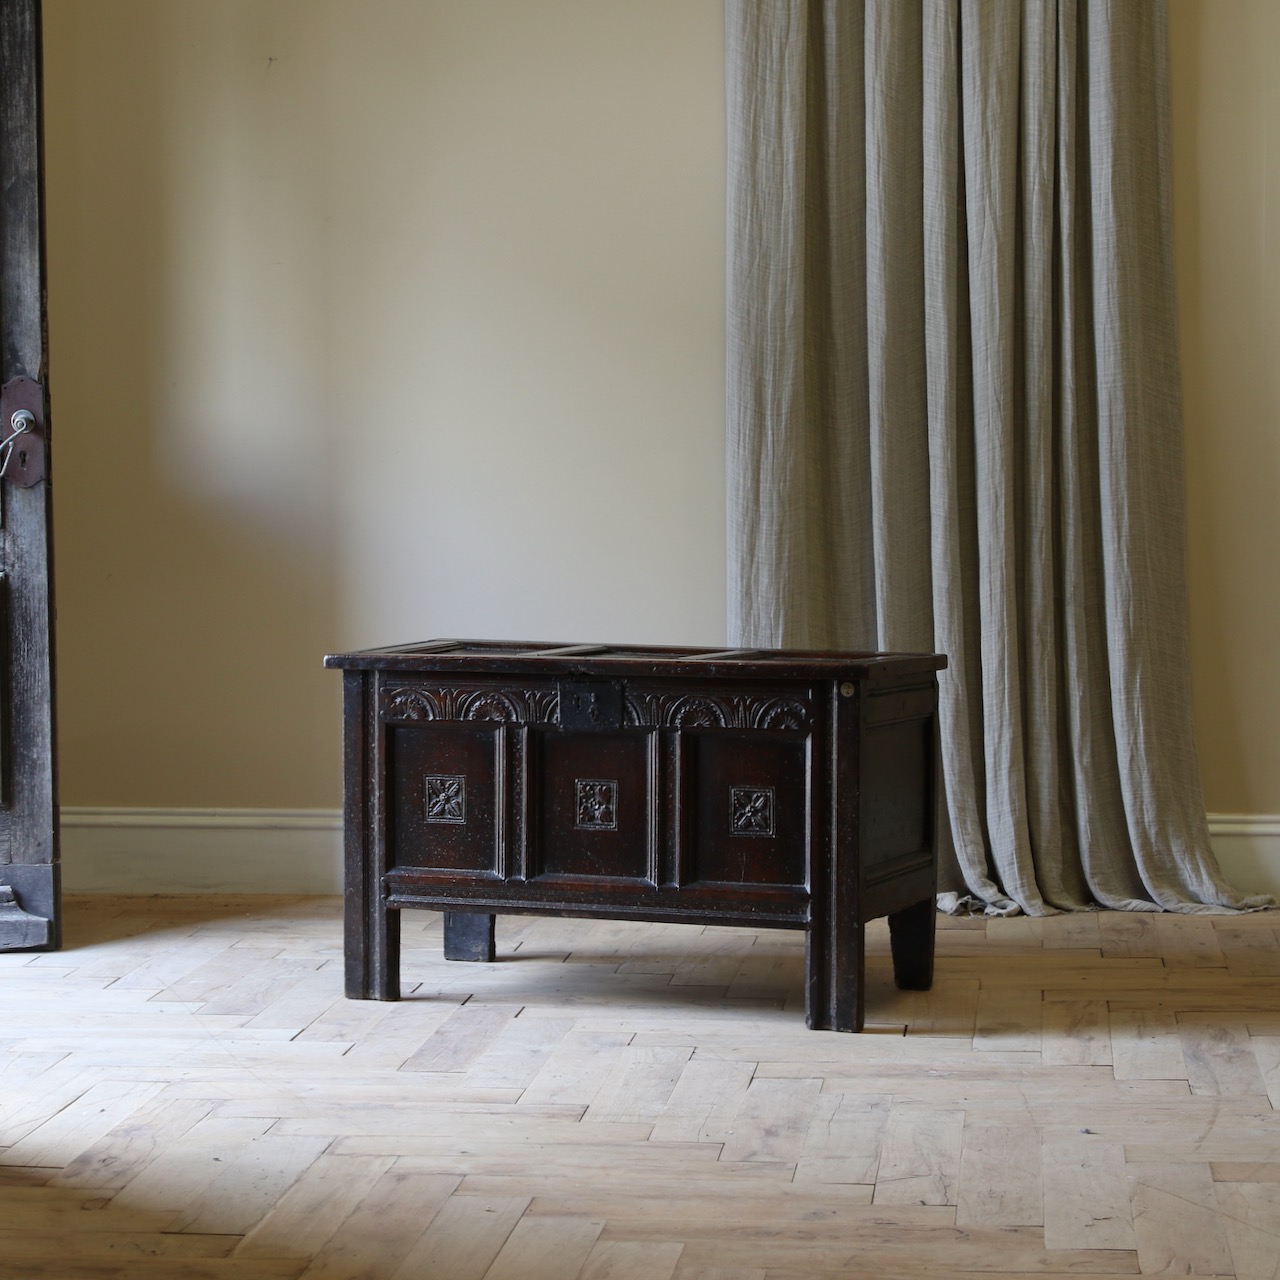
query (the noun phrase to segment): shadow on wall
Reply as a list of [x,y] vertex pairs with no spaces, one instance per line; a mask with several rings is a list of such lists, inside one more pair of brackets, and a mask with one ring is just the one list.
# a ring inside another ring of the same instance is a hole
[[71,804],[329,806],[338,803],[338,691],[319,663],[338,631],[326,380],[341,363],[330,347],[319,194],[330,179],[314,131],[295,127],[314,106],[307,83],[288,83],[288,69],[249,55],[271,45],[274,6],[240,7],[237,20],[209,24],[210,7],[158,4],[107,7],[54,1],[45,5],[47,178],[52,390],[56,433],[56,523],[60,738],[63,801]]
[[450,634],[720,645],[724,636],[723,374],[723,10],[720,0],[652,0],[641,6],[588,1],[314,0],[45,0],[54,415],[57,421],[63,800],[70,805],[333,808],[338,802],[338,680],[318,665],[325,650]]

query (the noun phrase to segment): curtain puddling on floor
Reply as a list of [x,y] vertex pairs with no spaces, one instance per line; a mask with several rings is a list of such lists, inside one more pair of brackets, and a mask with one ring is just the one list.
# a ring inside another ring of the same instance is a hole
[[942,760],[953,853],[944,860],[944,906],[1035,914],[1090,905],[1199,912],[1254,905],[1223,882],[1210,848],[1191,723],[1185,592],[1181,425],[1170,232],[1166,25],[1162,0],[727,0],[729,143],[728,423],[730,611],[736,644],[945,652],[951,661],[941,686]]

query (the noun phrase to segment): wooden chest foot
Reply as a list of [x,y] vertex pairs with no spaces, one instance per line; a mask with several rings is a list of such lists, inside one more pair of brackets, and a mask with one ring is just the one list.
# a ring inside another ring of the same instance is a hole
[[496,956],[495,933],[496,915],[477,912],[445,912],[443,919],[444,940],[443,951],[445,959],[453,961],[492,962]]

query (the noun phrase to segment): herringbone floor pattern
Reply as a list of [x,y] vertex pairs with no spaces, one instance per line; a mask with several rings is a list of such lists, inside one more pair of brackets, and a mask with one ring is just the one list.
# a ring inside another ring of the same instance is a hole
[[405,986],[411,997],[394,1004],[342,1000],[339,908],[335,899],[80,899],[70,900],[65,952],[0,956],[0,1276],[32,1280],[357,1280],[797,1280],[812,1277],[1199,1275],[1274,1280],[1280,1270],[1280,913],[1205,918],[1110,913],[943,923],[933,992],[903,994],[892,987],[885,931],[875,930],[869,950],[869,1033],[847,1037],[803,1028],[801,934],[514,918],[499,920],[500,962],[489,966],[444,963],[438,916],[405,915]]

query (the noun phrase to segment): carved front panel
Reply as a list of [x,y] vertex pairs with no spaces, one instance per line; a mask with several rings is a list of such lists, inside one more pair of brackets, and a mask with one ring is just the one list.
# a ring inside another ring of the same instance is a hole
[[503,773],[501,726],[489,724],[424,724],[392,727],[388,735],[388,808],[390,820],[390,861],[394,867],[495,875],[500,867],[499,839]]
[[[497,875],[504,871],[520,880],[630,881],[642,884],[805,887],[809,832],[808,756],[816,715],[809,687],[723,685],[713,680],[658,683],[597,680],[556,674],[521,685],[515,680],[387,677],[376,706],[393,745],[391,780],[396,866],[450,873]],[[511,734],[504,759],[501,734]]]
[[613,733],[567,733],[552,731],[537,734],[533,760],[538,813],[534,825],[533,874],[646,881],[653,876],[655,804],[653,734],[632,730]]
[[686,735],[692,842],[686,862],[688,881],[703,882],[801,886],[805,884],[809,817],[808,770],[808,740],[800,734],[752,732],[699,732]]

